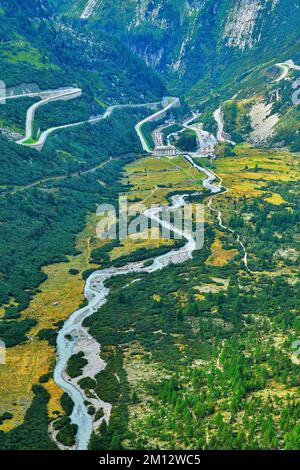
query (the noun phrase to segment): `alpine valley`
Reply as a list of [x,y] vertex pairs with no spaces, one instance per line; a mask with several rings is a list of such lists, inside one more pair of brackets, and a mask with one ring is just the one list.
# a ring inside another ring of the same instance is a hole
[[[0,427],[0,450],[93,450],[109,452],[115,450],[300,450],[300,280],[299,271],[300,249],[300,3],[295,0],[33,0],[0,0]],[[129,226],[137,229],[124,237],[100,237],[105,219],[110,235],[124,223],[124,199],[127,205]],[[107,455],[102,462],[127,465],[127,459]],[[176,223],[176,213],[183,211],[187,227]]]

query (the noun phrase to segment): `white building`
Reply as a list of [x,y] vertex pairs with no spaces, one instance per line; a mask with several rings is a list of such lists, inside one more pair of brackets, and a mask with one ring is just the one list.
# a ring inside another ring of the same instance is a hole
[[171,146],[163,146],[155,147],[154,151],[154,155],[157,156],[175,156],[177,152],[176,153],[176,149],[174,146],[170,145]]

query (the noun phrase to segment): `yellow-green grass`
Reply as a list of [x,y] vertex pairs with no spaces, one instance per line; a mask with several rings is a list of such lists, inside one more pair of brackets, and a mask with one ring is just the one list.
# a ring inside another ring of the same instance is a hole
[[269,193],[261,188],[265,187],[267,182],[278,181],[286,182],[289,181],[295,181],[299,179],[299,156],[292,155],[287,151],[261,150],[254,149],[243,145],[236,148],[237,157],[220,159],[216,162],[218,175],[222,177],[225,186],[229,188],[232,196],[236,196],[257,197],[263,195],[269,196]]
[[[76,310],[84,298],[83,292],[84,284],[81,272],[93,266],[90,262],[90,255],[91,249],[103,244],[96,236],[96,228],[97,218],[94,214],[88,217],[85,229],[78,236],[76,247],[80,254],[69,257],[69,262],[59,263],[45,267],[44,271],[48,277],[46,281],[41,284],[40,291],[32,300],[29,306],[22,314],[22,318],[33,318],[37,320],[37,325],[28,333],[29,341],[25,344],[7,349],[7,364],[0,367],[0,412],[9,411],[14,415],[13,419],[4,423],[0,429],[8,430],[22,422],[33,397],[31,389],[32,385],[36,384],[41,376],[51,371],[55,362],[55,348],[49,346],[47,342],[38,340],[37,335],[39,331],[45,328],[53,328],[58,321],[67,319],[72,312]],[[62,411],[58,401],[62,391],[51,381],[44,386],[48,389],[51,398],[48,407],[50,417],[54,417],[53,411]],[[69,274],[69,269],[77,269],[80,274],[74,275]]]
[[166,196],[171,192],[178,190],[182,191],[201,190],[202,186],[202,181],[203,175],[200,173],[181,157],[170,158],[164,157],[159,159],[154,157],[147,157],[127,166],[124,181],[128,180],[134,186],[130,191],[129,200],[142,199],[144,203],[148,206],[154,203],[167,203]]
[[[0,429],[8,430],[22,422],[33,397],[31,389],[34,384],[38,383],[39,378],[53,369],[55,361],[55,348],[49,346],[47,342],[37,340],[37,335],[40,330],[47,328],[54,328],[55,324],[68,318],[72,312],[76,310],[83,300],[84,282],[82,278],[82,271],[96,266],[90,263],[90,255],[92,250],[106,243],[98,239],[96,235],[96,227],[99,220],[94,213],[87,218],[86,228],[78,235],[76,246],[79,254],[68,258],[69,262],[59,263],[44,267],[44,271],[47,275],[47,280],[42,283],[37,294],[32,300],[29,306],[22,314],[22,318],[33,318],[37,320],[37,325],[28,333],[29,341],[25,344],[8,349],[8,356],[7,365],[0,369],[0,401],[0,412],[9,411],[14,415],[13,419],[4,423]],[[146,205],[153,203],[167,203],[166,196],[172,191],[201,190],[202,186],[201,181],[203,176],[180,157],[172,159],[165,158],[159,159],[147,157],[127,166],[124,175],[124,181],[128,181],[134,186],[128,195],[131,201],[141,196]],[[153,240],[150,236],[147,240],[131,239],[124,242],[123,246],[115,249],[112,253],[112,259],[130,253],[142,247],[154,248],[161,245],[172,244],[172,240]],[[49,417],[55,417],[54,412],[62,412],[59,401],[62,392],[51,379],[45,386],[51,395],[48,407]],[[69,273],[70,269],[75,269],[80,272],[75,275]],[[161,183],[168,187],[155,189]],[[1,309],[0,316],[5,311]]]
[[19,63],[26,62],[32,66],[38,69],[48,69],[59,70],[58,66],[49,62],[45,62],[39,50],[32,47],[28,41],[23,37],[19,35],[15,35],[14,39],[6,44],[6,48],[1,52],[6,56],[6,60],[11,63]]
[[211,256],[207,259],[206,264],[218,267],[221,267],[226,265],[238,254],[238,250],[236,249],[227,250],[223,248],[222,242],[220,238],[221,238],[223,234],[221,232],[217,231],[217,235],[214,241],[211,246]]
[[174,241],[170,239],[161,238],[158,228],[154,227],[152,229],[146,230],[139,234],[133,234],[123,241],[121,246],[114,248],[111,253],[110,258],[112,261],[124,255],[128,255],[141,248],[153,249],[158,248],[162,246],[169,246],[174,244]]
[[54,348],[50,347],[47,342],[30,337],[30,341],[25,344],[16,346],[17,347],[7,349],[6,360],[6,365],[1,365],[0,372],[0,415],[7,410],[13,414],[13,419],[5,421],[0,427],[1,430],[8,431],[23,422],[24,416],[33,398],[32,385],[38,383],[40,377],[44,374],[48,373],[51,362],[54,358]]
[[44,386],[48,392],[50,396],[50,398],[47,406],[48,410],[48,414],[49,418],[54,419],[58,417],[58,413],[61,415],[65,414],[61,405],[60,400],[64,392],[61,388],[57,386],[53,379],[50,379]]
[[265,198],[265,201],[270,203],[274,205],[278,205],[285,204],[286,202],[282,197],[280,194],[276,193],[271,193],[271,195],[269,197]]
[[99,99],[95,97],[95,101],[101,106],[101,108],[105,109],[103,110],[107,109],[108,106],[102,101]]
[[[221,194],[214,198],[214,207],[221,206],[225,219],[236,210],[234,203],[243,196],[253,199],[263,195],[269,203],[285,203],[279,199],[278,195],[265,189],[268,183],[274,181],[294,181],[299,180],[299,155],[293,155],[285,151],[277,151],[257,150],[245,145],[236,147],[237,157],[220,159],[216,163],[216,171],[223,179],[223,183],[230,190],[225,194]],[[128,373],[130,385],[136,390],[141,398],[139,404],[129,406],[130,429],[136,433],[142,436],[147,422],[147,418],[151,413],[150,408],[147,404],[147,385],[161,379],[157,369],[158,365],[148,360],[146,365],[151,364],[151,370],[156,372],[152,378],[144,365],[145,361],[142,352],[136,357],[126,350],[125,366]],[[225,265],[238,253],[238,249],[225,250],[222,244],[221,238],[224,234],[216,230],[216,237],[211,247],[212,254],[207,263],[220,268]],[[228,289],[229,279],[212,278],[212,282],[193,287],[195,291],[194,298],[197,302],[201,302],[209,292],[215,293]],[[284,394],[295,394],[295,389],[290,388],[278,392],[279,384],[274,383],[267,386],[264,393],[280,396]],[[183,308],[187,302],[187,294],[182,289],[173,294],[178,300]],[[160,442],[158,437],[151,437],[151,445],[164,447],[165,442]],[[139,184],[139,175],[133,172],[132,182]],[[179,445],[183,445],[174,431],[174,439]],[[217,402],[218,411],[222,410],[222,399]],[[178,348],[184,352],[183,344],[178,341]],[[139,383],[140,377],[144,377],[144,383]],[[210,428],[211,417],[206,420]],[[139,170],[143,173],[142,161]],[[146,195],[150,191],[150,187],[145,191]],[[158,162],[156,165],[161,167],[162,162]],[[253,397],[260,393],[254,392]],[[209,217],[215,219],[215,214]],[[268,400],[268,396],[262,398]],[[172,432],[168,429],[166,433]]]
[[[167,204],[167,196],[174,191],[200,191],[202,188],[202,181],[203,175],[181,157],[171,158],[165,157],[159,158],[151,157],[147,157],[136,161],[126,166],[124,174],[124,183],[128,183],[133,186],[127,194],[129,202],[129,207],[135,206],[138,210],[138,204],[143,204],[148,207],[152,204]],[[151,249],[175,244],[173,240],[158,238],[157,229],[152,229],[152,235],[150,231],[145,231],[142,235],[142,237],[136,236],[131,237],[123,242],[121,247],[117,247],[112,251],[111,258],[112,260],[118,257],[132,253],[141,248]],[[163,185],[165,187],[158,187]]]

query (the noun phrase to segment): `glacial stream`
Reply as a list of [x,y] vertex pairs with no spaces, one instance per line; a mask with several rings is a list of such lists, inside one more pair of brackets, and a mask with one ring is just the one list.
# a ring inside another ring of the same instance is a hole
[[[54,373],[54,379],[57,385],[61,387],[71,398],[74,404],[74,408],[71,417],[71,422],[78,426],[76,450],[86,450],[93,430],[93,418],[88,412],[83,393],[78,386],[68,379],[65,371],[68,362],[73,353],[74,344],[76,344],[76,333],[79,329],[84,330],[82,326],[84,319],[96,312],[106,303],[109,292],[109,289],[105,286],[105,282],[112,277],[120,275],[126,275],[132,273],[151,273],[162,269],[171,264],[179,264],[183,263],[192,257],[192,254],[196,247],[196,243],[193,235],[172,225],[172,224],[160,219],[159,214],[162,208],[153,208],[145,210],[144,215],[162,227],[172,231],[186,239],[186,244],[182,247],[176,250],[174,249],[163,255],[156,257],[150,266],[144,266],[145,262],[130,263],[126,266],[117,268],[112,267],[96,271],[87,279],[84,293],[88,302],[87,306],[74,312],[64,324],[58,335],[57,342],[57,361]],[[203,180],[203,186],[213,194],[219,193],[223,188],[214,182],[217,178],[212,172],[195,164],[191,157],[185,156],[199,171],[203,172],[206,176]],[[170,211],[185,205],[185,195],[176,195],[172,197],[172,205],[168,207]]]

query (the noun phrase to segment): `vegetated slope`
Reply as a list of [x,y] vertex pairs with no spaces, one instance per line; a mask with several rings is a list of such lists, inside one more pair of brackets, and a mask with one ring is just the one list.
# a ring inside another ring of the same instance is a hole
[[[17,100],[7,100],[6,104],[0,106],[1,179],[0,184],[0,281],[0,336],[7,346],[7,365],[0,367],[1,381],[7,386],[0,388],[0,429],[9,430],[21,424],[26,415],[24,428],[12,434],[0,435],[0,448],[26,448],[53,447],[48,438],[42,441],[37,437],[41,430],[33,424],[35,418],[40,421],[37,410],[43,401],[41,428],[47,437],[46,397],[38,393],[38,389],[32,389],[42,374],[48,373],[55,356],[54,343],[50,346],[39,338],[41,323],[25,310],[39,292],[40,284],[48,278],[43,268],[51,263],[68,262],[70,256],[78,254],[75,246],[76,236],[85,226],[87,215],[94,211],[97,204],[117,197],[122,166],[133,159],[142,150],[133,126],[148,110],[119,110],[108,119],[93,125],[88,125],[52,134],[41,152],[18,145],[14,142],[16,135],[24,134],[26,111],[37,98],[22,98]],[[70,26],[59,21],[47,1],[34,0],[30,2],[0,0],[0,78],[5,82],[8,92],[21,93],[32,88],[44,90],[76,85],[83,90],[82,97],[72,101],[52,103],[37,112],[35,124],[45,128],[65,123],[75,122],[104,112],[107,104],[156,101],[164,95],[165,88],[155,74],[125,46],[97,31],[93,33],[82,27]],[[50,289],[49,296],[48,313],[53,305],[53,293]],[[36,434],[27,430],[30,425],[36,428]],[[65,306],[64,319],[71,313]],[[38,396],[30,408],[34,392]],[[57,320],[48,322],[55,329]],[[23,435],[22,443],[19,432]]]
[[116,100],[125,102],[129,100],[138,101],[143,99],[158,98],[162,96],[164,88],[153,72],[146,67],[142,60],[136,58],[126,46],[98,31],[93,32],[82,25],[78,28],[58,20],[47,0],[35,0],[29,4],[25,4],[19,0],[6,1],[2,0],[0,13],[1,17],[0,31],[3,38],[0,48],[1,79],[10,87],[25,82],[37,82],[40,87],[66,86],[75,82],[79,86],[87,83],[101,94],[102,99]]
[[[35,0],[29,4],[16,0],[8,1],[2,0],[0,9],[1,21],[0,27],[3,38],[0,47],[0,61],[1,77],[8,89],[15,88],[20,92],[30,88],[49,89],[71,85],[75,82],[83,91],[83,97],[70,102],[48,104],[37,113],[37,118],[46,128],[56,124],[80,121],[92,115],[103,113],[106,105],[112,102],[140,102],[160,99],[165,90],[159,79],[138,59],[134,58],[132,52],[101,33],[91,33],[82,28],[78,30],[57,20],[47,0]],[[10,100],[0,109],[1,147],[1,174],[3,219],[7,222],[12,217],[14,205],[12,200],[16,198],[18,211],[25,203],[23,214],[27,216],[25,224],[34,227],[41,215],[47,216],[42,207],[29,210],[36,188],[21,193],[13,193],[15,189],[52,176],[66,175],[95,166],[111,156],[137,151],[141,148],[133,131],[134,123],[138,118],[135,112],[125,112],[121,122],[114,116],[106,122],[60,133],[50,138],[42,152],[38,155],[34,150],[25,149],[12,142],[12,132],[24,133],[26,110],[34,100],[26,98],[18,100]],[[10,249],[5,255],[5,239],[11,226],[5,224],[0,227],[3,234],[3,258],[8,262],[2,263],[3,275],[1,293],[7,301],[8,296],[16,295],[12,285],[17,285],[24,290],[37,285],[41,277],[35,271],[34,267],[39,268],[48,261],[54,261],[51,248],[40,258],[37,254],[41,248],[39,242],[44,230],[36,228],[35,235],[30,237],[31,241],[36,240],[37,248],[29,250],[35,254],[35,262],[30,263],[30,275],[27,271],[14,276],[15,280],[10,286],[11,267],[18,263]],[[56,194],[50,205],[46,195],[39,200],[39,205],[49,207],[60,203],[71,196],[64,190]],[[55,219],[49,214],[48,228],[55,225]],[[117,130],[118,137],[112,140],[110,135]],[[90,177],[92,188],[97,179]],[[26,263],[21,255],[18,262]],[[24,296],[28,302],[29,292]],[[89,202],[84,208],[91,207]],[[70,247],[65,251],[70,252]]]
[[[90,443],[90,449],[240,449],[299,449],[299,363],[292,345],[299,335],[299,279],[297,266],[299,249],[299,241],[295,235],[299,229],[300,214],[297,208],[299,180],[299,156],[280,151],[256,150],[242,145],[236,147],[235,157],[219,159],[210,164],[229,190],[214,201],[214,206],[222,211],[224,224],[239,232],[248,250],[251,273],[244,270],[240,260],[242,256],[233,233],[220,227],[215,216],[207,215],[206,239],[204,247],[193,254],[193,259],[182,265],[171,266],[147,276],[128,275],[126,279],[114,278],[110,284],[111,292],[107,302],[99,311],[84,321],[91,333],[101,344],[101,355],[108,365],[87,387],[113,406],[109,426],[102,424]],[[136,171],[146,167],[146,161],[132,164]],[[135,183],[135,172],[130,169],[130,182]]]
[[231,137],[234,142],[240,142],[247,141],[253,145],[260,146],[290,147],[292,151],[300,151],[299,124],[299,101],[298,96],[300,92],[300,70],[290,70],[285,78],[280,79],[283,73],[279,66],[271,66],[265,65],[246,76],[239,84],[231,90],[224,88],[224,98],[221,102],[219,97],[204,106],[206,126],[214,128],[215,124],[211,117],[215,107],[221,105],[225,132]]
[[127,2],[106,0],[98,1],[69,0],[63,3],[51,0],[55,7],[66,15],[93,23],[103,30],[125,42],[149,64],[173,82],[176,89],[188,91],[192,87],[192,97],[204,97],[211,89],[215,89],[225,81],[237,79],[248,70],[262,63],[282,58],[287,59],[292,55],[299,57],[299,32],[297,26],[299,22],[300,12],[297,0],[217,0],[213,2],[206,0],[199,1],[193,0],[145,0],[141,1],[133,0]]
[[[231,134],[236,142],[248,140],[259,145],[290,145],[293,150],[298,149],[297,120],[297,109],[292,109],[292,92],[285,81],[276,84],[276,79],[280,74],[280,69],[273,67],[277,63],[292,58],[296,64],[300,56],[299,49],[300,41],[298,25],[300,18],[300,11],[296,1],[284,0],[239,0],[195,1],[145,0],[141,2],[134,0],[127,2],[69,0],[63,4],[52,0],[55,9],[65,17],[71,18],[93,31],[104,31],[112,37],[117,37],[159,73],[174,93],[183,94],[191,107],[199,107],[204,114],[205,123],[211,130],[215,130],[212,116],[215,109],[223,102],[238,94],[236,103],[227,104],[225,130]],[[253,105],[257,105],[252,114],[257,115],[258,123],[252,122],[251,111]],[[231,112],[240,115],[241,119],[229,117]]]

